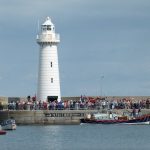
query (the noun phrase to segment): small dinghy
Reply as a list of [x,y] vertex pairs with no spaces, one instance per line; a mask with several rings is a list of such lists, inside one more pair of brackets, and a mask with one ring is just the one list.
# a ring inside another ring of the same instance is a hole
[[16,128],[17,127],[14,119],[8,119],[1,122],[3,123],[0,124],[2,128],[2,130],[15,130]]

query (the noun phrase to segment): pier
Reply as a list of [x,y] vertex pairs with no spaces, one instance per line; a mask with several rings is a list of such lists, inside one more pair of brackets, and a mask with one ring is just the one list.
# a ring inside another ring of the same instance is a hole
[[[131,113],[133,108],[137,105],[140,109],[142,114],[150,114],[150,109],[149,96],[137,97],[133,96],[131,97],[108,97],[104,99],[96,99],[93,103],[93,99],[91,100],[88,96],[82,103],[81,97],[63,97],[61,102],[65,103],[60,105],[57,102],[57,107],[51,107],[50,103],[43,103],[42,107],[41,108],[38,104],[34,106],[35,102],[24,97],[25,98],[15,97],[0,97],[0,103],[2,108],[0,111],[0,121],[1,121],[8,118],[13,118],[15,119],[17,124],[25,125],[34,124],[52,125],[57,124],[78,124],[80,123],[80,119],[86,117],[87,114],[92,113],[100,112],[101,113],[106,113],[108,109],[111,111],[121,115],[125,112],[127,112]],[[73,102],[73,106],[72,107],[71,102]],[[146,100],[148,100],[148,103],[146,103]],[[128,102],[130,102],[130,105],[128,105]],[[105,106],[104,104],[105,101]],[[117,101],[117,106],[116,104]]]

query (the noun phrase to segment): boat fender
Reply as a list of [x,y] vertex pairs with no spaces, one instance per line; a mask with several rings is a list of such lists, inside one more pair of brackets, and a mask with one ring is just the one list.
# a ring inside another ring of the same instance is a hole
[[118,120],[118,116],[115,116],[114,119],[117,120]]

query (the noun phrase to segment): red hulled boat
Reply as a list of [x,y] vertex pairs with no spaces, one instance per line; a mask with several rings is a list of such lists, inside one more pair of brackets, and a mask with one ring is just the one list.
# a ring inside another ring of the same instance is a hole
[[109,113],[96,113],[91,115],[90,113],[86,118],[81,119],[81,123],[99,124],[139,124],[144,125],[148,124],[149,126],[150,122],[150,114],[138,116],[136,117],[122,116],[117,114]]

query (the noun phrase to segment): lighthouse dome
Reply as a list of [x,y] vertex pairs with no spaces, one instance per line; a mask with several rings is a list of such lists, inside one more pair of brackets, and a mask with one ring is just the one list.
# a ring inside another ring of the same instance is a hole
[[42,24],[43,26],[48,25],[54,25],[51,21],[50,17],[47,17],[45,22]]

